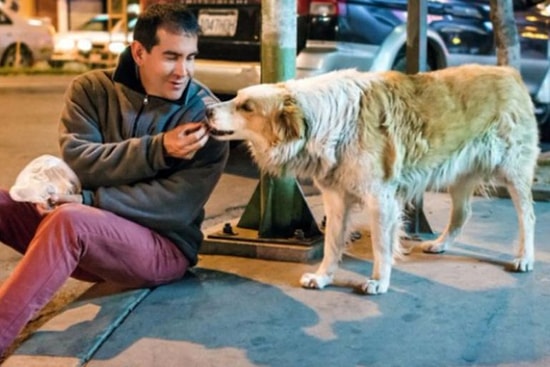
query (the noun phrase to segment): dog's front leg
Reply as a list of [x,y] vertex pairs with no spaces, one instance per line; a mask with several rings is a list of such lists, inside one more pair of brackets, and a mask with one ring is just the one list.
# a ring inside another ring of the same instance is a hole
[[389,287],[392,268],[393,256],[394,247],[399,246],[399,232],[401,220],[401,207],[399,201],[396,199],[394,190],[390,188],[381,188],[379,192],[374,195],[368,195],[368,210],[374,261],[372,275],[362,286],[363,292],[367,294],[377,294],[386,293]]
[[338,265],[344,248],[348,230],[347,225],[349,218],[350,209],[346,202],[344,194],[328,189],[321,189],[322,193],[323,203],[326,215],[326,222],[324,244],[324,252],[323,259],[319,267],[315,273],[307,273],[303,274],[300,280],[301,285],[306,288],[310,288],[321,289],[333,282],[334,273],[338,269]]

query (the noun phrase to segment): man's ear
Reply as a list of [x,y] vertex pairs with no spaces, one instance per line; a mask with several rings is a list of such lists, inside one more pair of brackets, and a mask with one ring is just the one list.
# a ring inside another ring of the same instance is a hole
[[138,66],[141,66],[143,62],[144,54],[147,52],[144,46],[138,41],[133,40],[131,44],[131,50],[132,56],[135,62]]

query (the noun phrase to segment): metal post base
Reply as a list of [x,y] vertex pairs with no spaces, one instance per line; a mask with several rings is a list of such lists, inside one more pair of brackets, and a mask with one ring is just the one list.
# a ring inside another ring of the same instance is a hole
[[200,254],[219,255],[228,255],[262,259],[295,262],[308,262],[322,258],[323,252],[323,236],[320,234],[309,237],[305,237],[300,233],[296,233],[292,238],[271,238],[259,237],[257,230],[244,228],[237,226],[237,220],[214,227],[205,234],[205,239],[201,247]]
[[407,240],[422,241],[432,239],[436,237],[436,235],[432,230],[423,210],[423,199],[421,199],[417,202],[409,203],[405,205],[404,213],[405,219],[405,230],[407,233]]

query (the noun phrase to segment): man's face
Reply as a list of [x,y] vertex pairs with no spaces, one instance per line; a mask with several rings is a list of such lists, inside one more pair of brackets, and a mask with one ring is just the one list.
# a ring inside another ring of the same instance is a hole
[[136,62],[139,67],[139,74],[143,85],[147,94],[172,100],[176,100],[181,97],[183,92],[194,72],[194,63],[197,52],[197,48],[198,38],[184,33],[171,33],[160,27],[157,31],[159,43],[153,47],[149,54],[146,50],[139,42],[134,41],[132,45],[132,53]]

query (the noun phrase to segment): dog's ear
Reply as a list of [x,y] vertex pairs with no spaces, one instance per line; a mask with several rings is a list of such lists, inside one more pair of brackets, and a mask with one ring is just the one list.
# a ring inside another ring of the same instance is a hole
[[288,141],[303,138],[305,127],[303,121],[303,114],[295,99],[291,95],[287,94],[283,97],[282,106],[278,114],[277,119],[278,123],[277,124],[278,133],[284,141]]

